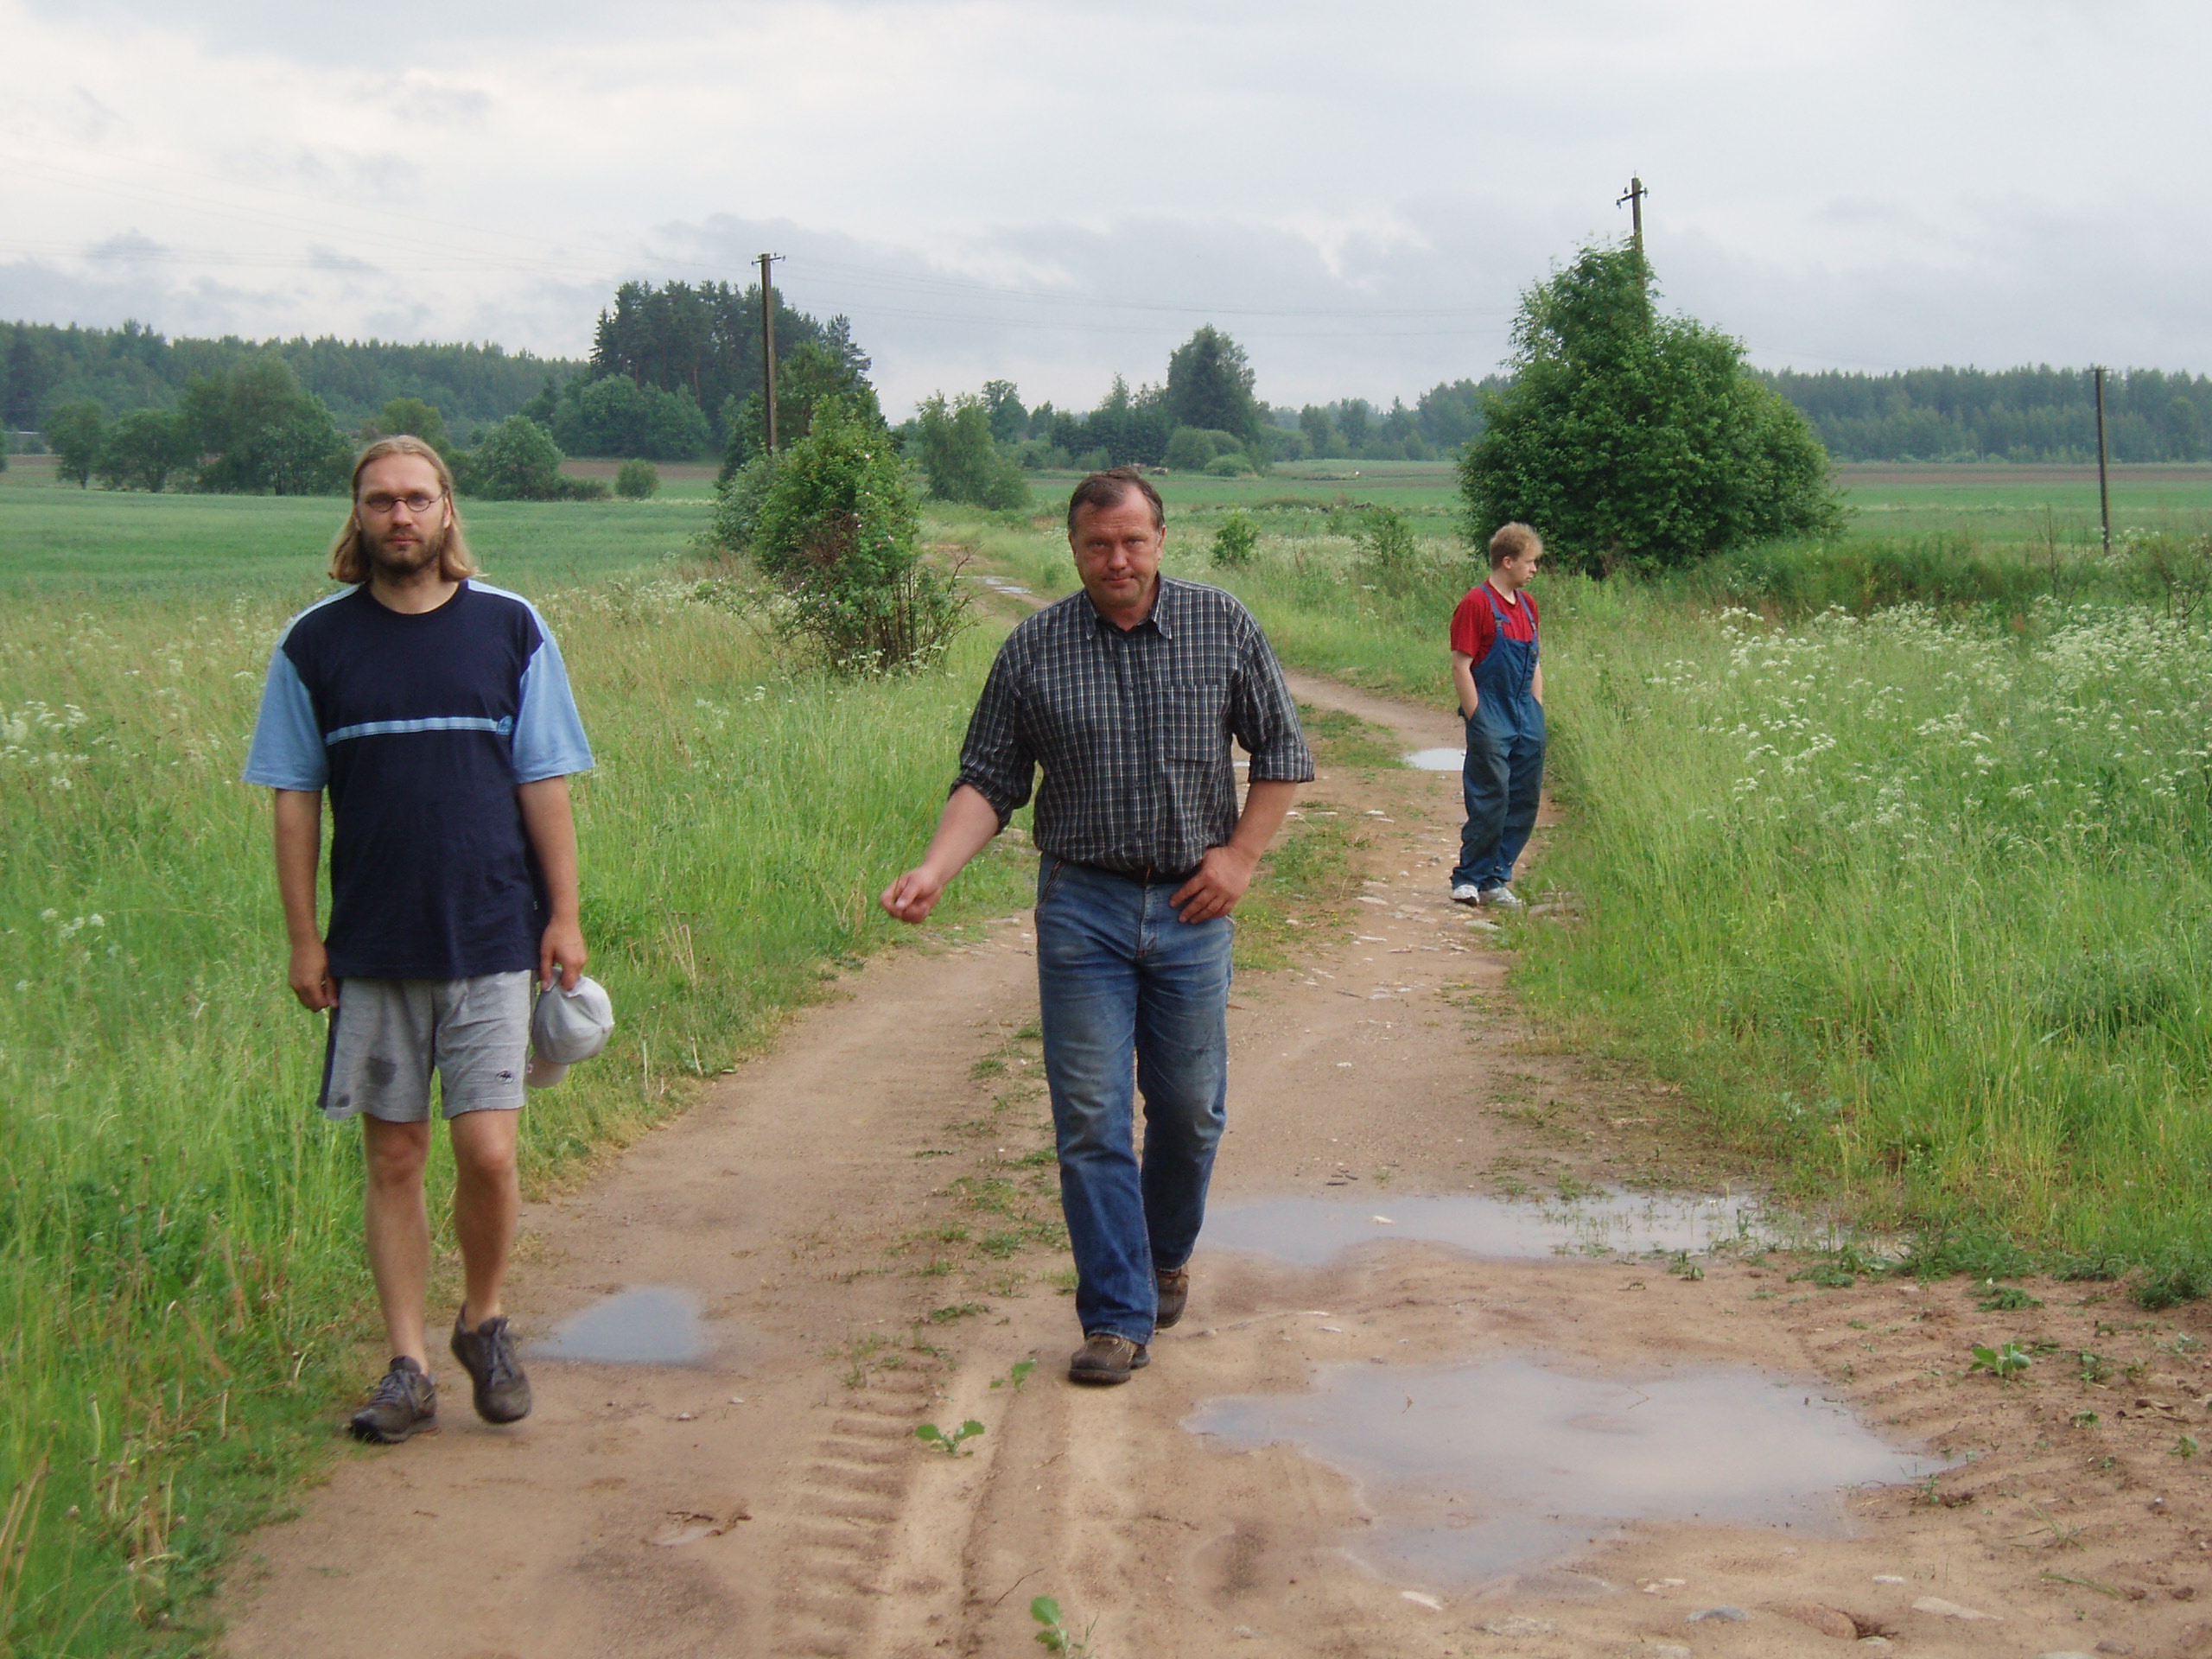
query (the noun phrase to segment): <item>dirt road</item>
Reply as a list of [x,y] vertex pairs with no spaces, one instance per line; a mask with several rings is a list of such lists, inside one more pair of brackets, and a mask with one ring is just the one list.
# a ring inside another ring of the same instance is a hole
[[[1532,1044],[1512,1011],[1496,937],[1443,896],[1458,825],[1456,777],[1408,771],[1324,776],[1300,804],[1363,825],[1363,896],[1292,969],[1239,980],[1230,1121],[1215,1188],[1217,1235],[1271,1240],[1265,1253],[1200,1245],[1190,1315],[1128,1387],[1079,1391],[1061,1380],[1076,1330],[1057,1223],[1026,915],[891,954],[578,1197],[531,1210],[511,1307],[537,1336],[640,1286],[689,1294],[626,1306],[682,1364],[533,1359],[537,1414],[509,1431],[478,1424],[448,1378],[443,1433],[388,1451],[350,1450],[297,1519],[253,1541],[228,1594],[236,1659],[419,1655],[424,1659],[1034,1654],[1030,1598],[1051,1593],[1100,1656],[1789,1655],[1835,1652],[1878,1630],[1901,1653],[2206,1653],[2212,1509],[2192,1450],[2208,1426],[2201,1316],[2149,1318],[2099,1285],[2028,1285],[2043,1306],[1982,1313],[1974,1286],[1793,1281],[1793,1258],[1712,1255],[1691,1278],[1660,1254],[1503,1259],[1399,1236],[1456,1209],[1423,1201],[1695,1176],[1700,1159],[1669,1120],[1672,1097]],[[1856,1430],[1839,1407],[1907,1451],[1942,1449],[1948,1473],[1852,1491],[1774,1524],[1717,1522],[1732,1482]],[[1300,692],[1391,726],[1410,749],[1458,741],[1452,720],[1307,683]],[[2015,1381],[1968,1374],[1971,1347],[2013,1340],[2033,1363]],[[949,1457],[912,1433],[973,1418],[986,1428]],[[1311,1457],[1278,1438],[1335,1413],[1313,1433],[1365,1440]],[[1454,1465],[1454,1446],[1475,1431],[1507,1440],[1485,1465]],[[1525,1440],[1522,1489],[1475,1478]],[[1330,1225],[1372,1241],[1331,1255]]]

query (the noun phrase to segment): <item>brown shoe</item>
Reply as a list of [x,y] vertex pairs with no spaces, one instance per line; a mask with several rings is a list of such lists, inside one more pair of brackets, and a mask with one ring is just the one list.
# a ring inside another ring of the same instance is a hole
[[1190,1270],[1186,1268],[1156,1271],[1157,1300],[1155,1329],[1166,1329],[1176,1324],[1182,1318],[1187,1301]]
[[1128,1382],[1133,1371],[1149,1363],[1147,1347],[1111,1332],[1101,1332],[1088,1335],[1082,1348],[1071,1357],[1068,1376],[1073,1382],[1103,1385]]
[[377,1444],[398,1444],[418,1433],[435,1432],[437,1428],[435,1389],[430,1378],[412,1357],[397,1356],[376,1386],[369,1402],[352,1414],[350,1430],[357,1439]]

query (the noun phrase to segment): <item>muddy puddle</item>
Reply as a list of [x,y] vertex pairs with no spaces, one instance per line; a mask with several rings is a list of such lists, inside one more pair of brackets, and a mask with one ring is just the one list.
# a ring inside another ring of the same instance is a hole
[[1325,1367],[1309,1394],[1222,1398],[1205,1404],[1185,1427],[1237,1448],[1284,1442],[1353,1479],[1376,1523],[1351,1541],[1351,1554],[1387,1577],[1470,1586],[1516,1577],[1524,1591],[1576,1574],[1529,1575],[1639,1522],[1758,1525],[1821,1537],[1847,1530],[1840,1494],[1856,1485],[1922,1479],[1942,1465],[1888,1446],[1846,1412],[1802,1384],[1740,1367],[1690,1368],[1627,1382],[1579,1376],[1522,1357],[1420,1369],[1360,1364]]
[[1353,1198],[1285,1198],[1214,1206],[1207,1215],[1203,1249],[1255,1253],[1302,1266],[1320,1266],[1347,1249],[1386,1240],[1427,1242],[1487,1257],[1520,1259],[1568,1255],[1610,1256],[1659,1251],[1700,1253],[1720,1244],[1743,1241],[1776,1242],[1780,1222],[1747,1195],[1681,1198],[1612,1192],[1564,1204],[1516,1201],[1479,1196],[1395,1196],[1378,1188]]
[[1410,768],[1433,772],[1460,772],[1464,768],[1465,751],[1457,747],[1432,747],[1412,752],[1402,757],[1402,764]]
[[530,1345],[531,1357],[607,1363],[691,1364],[705,1359],[714,1346],[702,1319],[701,1299],[691,1292],[671,1287],[639,1287],[624,1289],[588,1307],[565,1322],[553,1337]]

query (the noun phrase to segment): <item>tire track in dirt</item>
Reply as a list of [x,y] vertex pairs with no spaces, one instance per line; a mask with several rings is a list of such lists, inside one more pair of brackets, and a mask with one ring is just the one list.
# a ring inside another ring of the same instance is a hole
[[[531,1207],[512,1305],[534,1335],[624,1285],[677,1285],[702,1299],[716,1346],[699,1365],[621,1367],[535,1361],[538,1414],[513,1431],[478,1425],[448,1380],[443,1434],[388,1452],[348,1451],[296,1518],[252,1540],[226,1596],[232,1655],[496,1659],[811,1654],[851,1659],[1035,1653],[1029,1598],[1052,1593],[1105,1655],[1654,1655],[1656,1643],[1745,1659],[1830,1651],[1839,1644],[1781,1611],[1815,1600],[1878,1618],[1916,1655],[2032,1654],[2117,1643],[2139,1654],[2212,1651],[2193,1604],[2212,1541],[2212,1509],[2176,1440],[2212,1425],[2196,1312],[2152,1319],[2098,1287],[2030,1285],[2043,1307],[1986,1314],[1967,1286],[1793,1281],[1789,1261],[1714,1261],[1695,1282],[1652,1263],[1486,1261],[1400,1242],[1306,1269],[1200,1246],[1191,1313],[1128,1388],[1076,1390],[1059,1374],[1077,1338],[1052,1216],[1026,916],[878,957],[752,1063],[566,1199]],[[1669,1092],[1541,1040],[1516,1018],[1494,938],[1443,894],[1459,821],[1455,776],[1387,772],[1324,776],[1300,809],[1358,823],[1364,898],[1287,970],[1240,976],[1231,1010],[1233,1095],[1216,1198],[1351,1197],[1380,1212],[1399,1195],[1599,1185],[1699,1166]],[[1911,1438],[1977,1457],[1926,1488],[1880,1488],[1846,1500],[1853,1535],[1826,1540],[1667,1522],[1619,1528],[1560,1565],[1471,1585],[1380,1578],[1347,1554],[1376,1521],[1351,1480],[1284,1446],[1230,1448],[1182,1427],[1211,1398],[1302,1393],[1337,1365],[1430,1366],[1535,1354],[1576,1375],[1637,1379],[1709,1364],[1753,1363]],[[1415,748],[1452,741],[1457,721],[1300,678],[1299,695],[1388,725]],[[2029,1379],[2007,1387],[1965,1372],[1971,1344],[2013,1338],[2042,1348]],[[949,1458],[912,1433],[975,1417],[987,1432]],[[1912,1608],[1929,1595],[2004,1616],[1977,1624]],[[1723,1601],[1746,1611],[1743,1624],[1687,1625],[1689,1612]],[[2075,1350],[2103,1357],[2102,1381],[2075,1382]]]

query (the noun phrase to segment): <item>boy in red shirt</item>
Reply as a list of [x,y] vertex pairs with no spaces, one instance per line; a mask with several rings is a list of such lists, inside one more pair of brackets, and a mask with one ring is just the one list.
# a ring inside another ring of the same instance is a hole
[[1536,601],[1524,590],[1543,556],[1542,541],[1529,524],[1516,522],[1501,528],[1488,544],[1492,569],[1488,581],[1467,593],[1456,609],[1449,629],[1452,675],[1467,734],[1463,782],[1466,816],[1459,862],[1452,873],[1451,897],[1457,903],[1518,909],[1523,905],[1510,887],[1515,864],[1535,824],[1541,791],[1546,736]]

